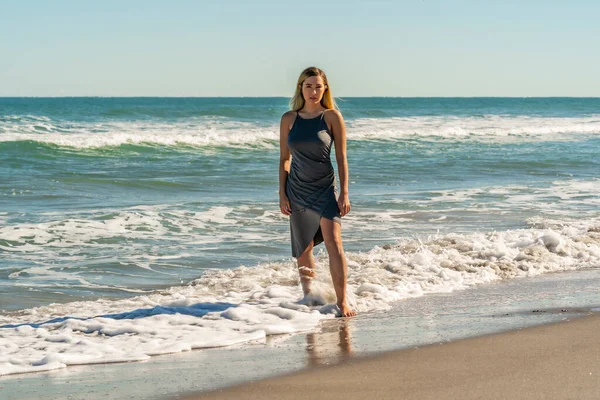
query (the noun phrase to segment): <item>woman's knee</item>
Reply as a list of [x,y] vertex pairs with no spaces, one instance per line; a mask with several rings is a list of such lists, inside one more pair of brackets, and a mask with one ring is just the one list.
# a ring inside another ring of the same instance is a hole
[[324,238],[324,242],[327,249],[328,253],[336,252],[339,253],[343,253],[343,246],[341,238],[337,235],[331,235],[329,236]]

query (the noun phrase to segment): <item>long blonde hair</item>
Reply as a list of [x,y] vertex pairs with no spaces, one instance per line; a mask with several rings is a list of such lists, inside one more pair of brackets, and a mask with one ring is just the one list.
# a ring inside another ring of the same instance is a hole
[[305,101],[302,92],[302,86],[305,79],[315,76],[320,76],[323,80],[325,86],[325,90],[320,104],[327,109],[339,109],[332,95],[331,89],[324,71],[316,67],[309,67],[303,70],[298,79],[294,95],[290,101],[290,108],[294,111],[299,111],[304,107]]

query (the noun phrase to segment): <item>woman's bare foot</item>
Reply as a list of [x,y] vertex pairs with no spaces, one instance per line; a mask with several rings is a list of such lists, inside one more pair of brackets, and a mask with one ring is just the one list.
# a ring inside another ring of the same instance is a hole
[[357,313],[349,307],[346,303],[342,303],[341,305],[339,304],[337,305],[340,311],[340,317],[351,317],[357,315]]
[[305,294],[303,298],[296,303],[299,304],[309,306],[319,306],[326,305],[327,303],[326,299],[323,297],[319,295],[315,294],[309,292],[309,293]]

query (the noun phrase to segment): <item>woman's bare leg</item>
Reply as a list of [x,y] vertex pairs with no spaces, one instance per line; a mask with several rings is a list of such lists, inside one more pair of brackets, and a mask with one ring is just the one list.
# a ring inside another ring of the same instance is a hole
[[310,284],[315,275],[315,265],[312,251],[314,246],[312,241],[302,255],[297,258],[298,270],[303,291],[305,296],[310,293]]
[[356,312],[350,308],[347,302],[346,288],[347,278],[347,265],[342,243],[341,234],[341,225],[333,221],[321,217],[320,224],[325,244],[329,257],[330,271],[337,298],[337,304],[343,317],[356,316]]

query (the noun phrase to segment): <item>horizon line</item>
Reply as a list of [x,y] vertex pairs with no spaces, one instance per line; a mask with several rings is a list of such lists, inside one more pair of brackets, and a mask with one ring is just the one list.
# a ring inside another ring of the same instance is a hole
[[[113,96],[95,95],[79,95],[67,96],[63,95],[53,96],[6,96],[0,95],[0,99],[22,98],[41,99],[70,98],[121,98],[125,99],[140,98],[153,98],[176,99],[235,99],[244,98],[259,99],[276,98],[291,99],[291,96],[158,96],[151,95],[135,96],[123,96],[117,95]],[[409,99],[444,98],[448,99],[459,98],[475,98],[488,99],[501,98],[524,99],[548,99],[565,98],[588,99],[600,99],[600,96],[570,96],[552,95],[550,96],[334,96],[335,99],[356,98],[388,98]]]

